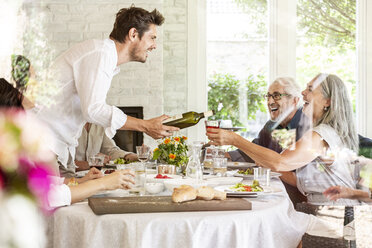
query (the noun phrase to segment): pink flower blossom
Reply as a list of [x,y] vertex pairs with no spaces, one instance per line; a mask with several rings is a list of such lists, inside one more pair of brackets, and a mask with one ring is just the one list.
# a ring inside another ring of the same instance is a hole
[[48,194],[51,187],[51,181],[50,176],[53,175],[52,171],[46,166],[42,164],[36,164],[36,166],[29,169],[28,174],[28,187],[31,192],[35,195],[42,208],[47,209],[48,207]]

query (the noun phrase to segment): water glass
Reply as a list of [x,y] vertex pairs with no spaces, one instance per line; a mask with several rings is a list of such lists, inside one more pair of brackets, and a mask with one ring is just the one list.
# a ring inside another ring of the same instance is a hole
[[213,158],[213,174],[221,177],[226,175],[227,169],[227,158]]
[[93,156],[89,156],[88,159],[88,163],[90,167],[94,167],[98,169],[99,170],[101,170],[103,166],[104,157],[103,156],[95,155]]
[[213,160],[216,148],[215,146],[205,147],[205,154],[203,163],[204,167],[204,169],[212,169],[213,167]]
[[261,185],[266,186],[270,186],[271,174],[271,169],[259,167],[254,167],[253,170],[254,180],[257,180],[260,184]]
[[217,148],[212,152],[214,152],[213,155],[214,158],[225,158],[225,149],[221,148]]
[[134,180],[135,182],[133,186],[129,191],[131,193],[137,195],[144,195],[145,193],[146,173],[145,163],[133,163],[129,165],[128,164],[128,168],[134,171],[135,176]]

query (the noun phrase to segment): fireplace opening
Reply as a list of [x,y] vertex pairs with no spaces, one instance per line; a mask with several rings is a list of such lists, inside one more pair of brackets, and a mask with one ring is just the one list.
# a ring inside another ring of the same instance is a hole
[[[143,144],[143,133],[141,132],[125,130],[117,130],[117,134],[113,138],[117,146],[123,150],[136,153],[136,146],[139,146]],[[131,116],[139,119],[143,119],[143,107],[117,107],[129,116]]]

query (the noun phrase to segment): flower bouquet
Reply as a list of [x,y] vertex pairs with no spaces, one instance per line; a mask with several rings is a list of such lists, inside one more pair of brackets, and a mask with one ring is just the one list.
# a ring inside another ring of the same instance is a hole
[[[32,244],[42,242],[43,236],[43,222],[40,213],[40,208],[45,214],[48,207],[48,195],[50,188],[53,172],[47,164],[54,159],[54,156],[44,144],[42,137],[45,137],[45,130],[40,125],[23,111],[15,110],[0,110],[0,214],[0,223],[5,223],[6,227],[0,236],[0,247],[11,245],[13,247],[28,247]],[[12,231],[17,229],[17,233]]]
[[187,154],[188,150],[188,147],[186,143],[187,137],[183,136],[181,137],[176,136],[176,137],[167,138],[163,140],[162,141],[154,151],[153,154],[153,159],[163,163],[174,165],[177,167],[187,166],[186,165],[188,162],[188,158]]

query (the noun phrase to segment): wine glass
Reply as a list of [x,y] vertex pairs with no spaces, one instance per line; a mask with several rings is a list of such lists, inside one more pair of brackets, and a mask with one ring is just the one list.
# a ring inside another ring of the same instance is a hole
[[150,154],[150,147],[142,145],[143,146],[136,146],[136,150],[138,158],[141,163],[137,163],[135,167],[135,173],[136,177],[135,178],[135,186],[138,190],[140,195],[144,194],[146,177],[146,170],[145,161],[146,163],[149,158]]
[[141,161],[141,163],[142,163],[146,162],[149,158],[150,154],[150,147],[146,146],[136,146],[136,150],[139,161]]

